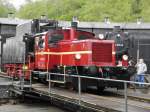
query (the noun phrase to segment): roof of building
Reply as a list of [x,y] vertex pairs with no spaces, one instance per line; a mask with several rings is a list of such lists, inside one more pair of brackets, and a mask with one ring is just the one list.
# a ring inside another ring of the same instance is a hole
[[[79,22],[78,25],[78,27],[83,28],[83,27],[86,28],[100,28],[105,29],[106,27],[106,29],[110,28],[111,29],[115,27],[113,26],[120,26],[121,29],[150,29],[150,23],[143,23],[139,24],[135,23],[111,23],[107,24],[103,22]],[[66,27],[71,26],[71,22],[63,21],[59,21],[59,26],[61,26]]]
[[[115,27],[113,26],[120,26],[121,29],[150,29],[150,23],[144,23],[144,22],[140,24],[135,23],[137,22],[127,23],[123,22],[125,23],[115,23],[111,22],[108,24],[107,24],[103,22],[79,22],[78,25],[79,28],[97,28],[106,29],[110,28],[111,29]],[[31,22],[31,20],[23,19],[13,18],[15,19],[9,18],[0,18],[0,24],[4,24],[17,25],[23,24],[29,22]],[[69,27],[71,26],[71,22],[69,21],[58,21],[59,26],[58,24],[58,26],[65,27]]]
[[0,24],[14,25],[17,25],[25,23],[31,20],[20,19],[16,18],[0,18]]

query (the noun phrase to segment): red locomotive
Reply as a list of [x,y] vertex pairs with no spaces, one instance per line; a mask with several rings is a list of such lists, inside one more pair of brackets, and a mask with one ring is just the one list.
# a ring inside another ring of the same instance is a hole
[[[77,22],[72,22],[72,27],[68,29],[60,29],[58,28],[41,33],[38,33],[33,35],[25,34],[23,40],[25,43],[26,53],[24,64],[22,63],[16,64],[18,63],[5,63],[5,69],[9,75],[13,73],[19,75],[22,67],[26,67],[28,70],[32,70],[32,74],[33,78],[37,78],[42,81],[46,81],[47,72],[60,73],[67,74],[80,75],[96,77],[110,78],[124,80],[128,80],[130,76],[127,73],[126,69],[128,61],[128,57],[125,55],[121,55],[123,56],[122,60],[116,60],[116,48],[114,40],[102,40],[99,38],[95,37],[94,33],[83,31],[77,29]],[[103,90],[106,86],[109,87],[119,87],[119,85],[114,84],[110,82],[98,81],[99,80],[82,79],[82,90],[86,90],[87,86],[96,86],[99,90]],[[66,77],[62,76],[52,75],[51,78],[52,82],[57,83],[72,84],[76,90],[78,80],[75,78]],[[28,80],[30,72],[26,70],[25,76]],[[116,62],[121,63],[121,66],[117,66]]]

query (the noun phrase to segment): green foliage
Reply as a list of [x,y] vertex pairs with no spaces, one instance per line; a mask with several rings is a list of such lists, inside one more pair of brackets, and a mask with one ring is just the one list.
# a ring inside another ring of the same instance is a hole
[[74,16],[76,16],[78,17],[80,21],[103,21],[106,16],[110,17],[111,21],[118,22],[128,22],[135,21],[137,17],[141,16],[144,20],[145,21],[150,21],[150,0],[38,0],[34,2],[31,1],[33,0],[28,0],[28,1],[25,5],[21,7],[17,14],[18,17],[23,18],[31,19],[34,18],[40,18],[40,16],[44,14],[48,16],[49,19],[68,20],[72,20],[70,19]]
[[10,13],[15,13],[15,9],[12,4],[8,3],[7,1],[1,0],[0,1],[0,17],[7,17],[8,15],[8,13],[12,12]]
[[132,12],[133,14],[137,14],[141,13],[142,9],[141,8],[141,0],[133,0],[132,3]]

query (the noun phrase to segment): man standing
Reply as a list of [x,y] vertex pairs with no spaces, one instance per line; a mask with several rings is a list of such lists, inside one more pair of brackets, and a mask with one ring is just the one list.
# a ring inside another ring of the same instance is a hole
[[145,64],[143,59],[139,59],[139,61],[136,65],[137,69],[137,76],[138,82],[142,82],[143,84],[144,80],[145,72],[147,71],[147,67],[146,64]]

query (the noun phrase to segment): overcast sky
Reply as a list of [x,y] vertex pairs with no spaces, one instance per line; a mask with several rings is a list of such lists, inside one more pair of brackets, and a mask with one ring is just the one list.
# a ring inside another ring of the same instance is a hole
[[19,9],[21,5],[23,5],[24,4],[26,0],[10,0],[8,1],[14,5],[16,9]]
[[[25,4],[25,1],[27,0],[7,0],[14,5],[16,9],[19,9],[21,5]],[[35,1],[37,0],[33,0],[31,1]]]

